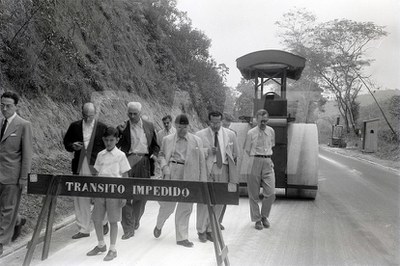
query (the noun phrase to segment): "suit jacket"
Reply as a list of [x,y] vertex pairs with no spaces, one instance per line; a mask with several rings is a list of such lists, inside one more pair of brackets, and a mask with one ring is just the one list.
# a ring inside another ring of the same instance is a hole
[[[228,182],[233,183],[238,183],[239,181],[237,166],[236,164],[239,150],[238,145],[236,134],[231,130],[221,127],[222,131],[223,140],[223,144],[219,145],[224,145],[225,151],[227,158],[229,170],[229,178]],[[214,146],[214,136],[211,131],[209,127],[201,130],[196,133],[197,136],[200,137],[203,143],[203,149],[205,158],[206,158],[207,176],[210,180],[210,175],[211,171],[214,161],[214,156],[208,156],[208,150]]]
[[98,152],[106,148],[102,139],[105,129],[106,131],[107,126],[101,122],[95,120],[92,135],[86,150],[83,146],[81,150],[76,151],[72,148],[72,144],[78,141],[83,143],[83,120],[79,120],[71,123],[64,137],[63,143],[66,150],[70,152],[74,152],[74,156],[71,165],[71,169],[73,174],[79,174],[82,164],[85,155],[91,169],[91,171],[96,159]]
[[[33,152],[32,143],[33,144],[31,123],[17,115],[8,126],[7,130],[4,132],[4,136],[0,141],[0,183],[5,184],[26,184],[27,180],[27,176],[31,169],[32,157]],[[2,125],[4,119],[0,119],[0,125]]]
[[[207,181],[205,161],[203,150],[203,146],[202,142],[200,138],[190,133],[187,133],[187,138],[188,142],[184,167],[184,180],[191,181]],[[174,151],[177,138],[177,134],[175,133],[165,136],[163,139],[161,149],[159,156],[161,170],[165,166],[169,167],[169,162]],[[170,177],[173,179],[173,176]]]
[[[157,142],[156,132],[152,123],[143,119],[142,120],[144,133],[145,133],[148,145],[149,157],[154,154],[156,156],[158,155],[160,148]],[[128,156],[129,155],[129,151],[131,147],[131,139],[130,124],[130,120],[126,121],[124,126],[118,127],[120,134],[120,139],[118,143],[117,142],[117,147],[122,151]],[[150,159],[150,170],[152,174],[154,171],[154,161]]]

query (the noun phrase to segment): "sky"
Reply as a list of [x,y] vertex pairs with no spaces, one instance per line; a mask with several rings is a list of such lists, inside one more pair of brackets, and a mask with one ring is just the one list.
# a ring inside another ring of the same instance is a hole
[[216,60],[217,64],[223,63],[229,67],[230,72],[227,78],[227,86],[236,87],[242,77],[236,66],[236,59],[248,53],[260,50],[273,49],[284,49],[280,43],[277,34],[278,28],[274,23],[282,18],[284,13],[297,8],[303,8],[315,14],[318,22],[324,22],[336,19],[348,19],[359,22],[373,22],[380,26],[384,26],[389,35],[376,42],[370,44],[367,53],[368,57],[375,60],[366,70],[363,74],[370,75],[375,84],[383,89],[400,89],[400,15],[400,0],[395,0],[277,0],[177,0],[177,8],[181,11],[185,11],[192,22],[193,27],[205,33],[211,40],[210,54]]

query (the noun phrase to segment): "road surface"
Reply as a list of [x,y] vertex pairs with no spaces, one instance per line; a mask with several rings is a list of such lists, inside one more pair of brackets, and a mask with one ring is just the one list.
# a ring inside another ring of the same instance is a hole
[[[400,265],[399,195],[400,185],[398,172],[363,161],[340,155],[324,149],[320,149],[319,162],[319,191],[316,200],[306,200],[278,198],[274,204],[270,218],[271,228],[260,231],[254,230],[254,223],[250,223],[248,198],[240,198],[239,206],[228,206],[223,223],[226,228],[223,232],[224,239],[229,249],[228,257],[231,265],[358,265]],[[195,226],[195,207],[190,222],[190,239],[195,244],[193,248],[184,248],[175,244],[174,220],[171,216],[165,226],[159,239],[155,239],[152,234],[158,209],[158,203],[149,201],[140,226],[134,237],[128,240],[121,240],[122,230],[120,230],[117,245],[118,257],[110,262],[103,262],[103,255],[88,258],[85,254],[97,244],[94,232],[87,238],[76,240],[69,239],[75,231],[72,225],[54,233],[49,258],[44,261],[40,260],[41,246],[38,247],[31,265],[119,265],[216,265],[212,242],[202,243],[198,241]],[[0,259],[0,265],[21,265],[27,249],[20,250]]]

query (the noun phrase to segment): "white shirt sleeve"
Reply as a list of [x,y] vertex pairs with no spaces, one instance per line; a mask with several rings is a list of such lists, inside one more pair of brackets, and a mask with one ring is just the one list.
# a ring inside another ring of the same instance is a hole
[[121,157],[122,157],[120,161],[119,159],[119,163],[120,173],[121,175],[130,170],[131,168],[128,160],[125,154],[122,154]]

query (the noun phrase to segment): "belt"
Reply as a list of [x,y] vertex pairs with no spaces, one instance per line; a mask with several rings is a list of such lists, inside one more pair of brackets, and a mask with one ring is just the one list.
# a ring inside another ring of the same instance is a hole
[[266,158],[271,158],[271,155],[252,155],[253,157]]
[[170,163],[181,164],[179,165],[184,165],[185,163],[184,162],[172,161],[174,160],[170,161]]
[[129,153],[128,156],[134,155],[137,156],[149,156],[149,154],[143,153]]

